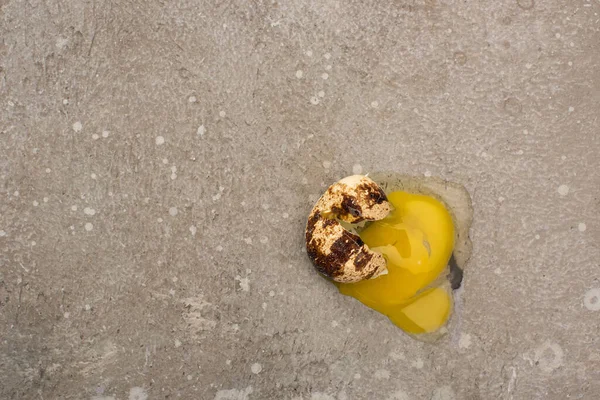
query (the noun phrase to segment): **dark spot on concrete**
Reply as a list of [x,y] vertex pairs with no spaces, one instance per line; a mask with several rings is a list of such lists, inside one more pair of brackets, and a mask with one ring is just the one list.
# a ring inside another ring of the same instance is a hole
[[448,279],[450,283],[453,290],[460,288],[463,278],[463,271],[458,265],[455,259],[453,253],[448,264],[449,264],[450,270],[448,274]]

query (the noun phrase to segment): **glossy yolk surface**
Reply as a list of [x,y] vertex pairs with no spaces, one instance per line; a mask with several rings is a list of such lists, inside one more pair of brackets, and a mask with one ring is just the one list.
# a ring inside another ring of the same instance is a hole
[[431,197],[398,191],[387,195],[394,209],[385,219],[373,222],[360,233],[361,239],[374,251],[382,253],[387,261],[388,274],[374,279],[348,284],[337,284],[341,293],[354,297],[366,305],[389,317],[392,322],[409,333],[420,333],[433,332],[444,325],[450,314],[452,306],[452,298],[450,293],[442,287],[428,288],[445,269],[452,253],[454,244],[454,230],[452,218],[442,203]]

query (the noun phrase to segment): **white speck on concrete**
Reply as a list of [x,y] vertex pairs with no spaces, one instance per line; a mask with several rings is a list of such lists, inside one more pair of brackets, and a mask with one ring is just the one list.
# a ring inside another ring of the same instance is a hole
[[65,312],[63,315],[64,318],[67,319],[70,317],[70,313],[69,312]]
[[4,230],[0,230],[0,237],[4,237],[8,235],[7,234]]
[[253,393],[253,389],[252,386],[248,386],[247,388],[239,390],[237,389],[219,390],[216,394],[214,400],[250,400],[249,395]]
[[561,34],[557,32],[555,35],[555,36],[558,40],[561,36]]
[[588,310],[593,311],[600,311],[600,288],[594,288],[587,291],[584,297],[584,302],[583,300],[584,305]]
[[300,79],[301,78],[303,77],[303,71],[301,70],[297,70],[295,74],[296,78]]
[[67,99],[63,99],[62,103],[64,104],[62,105],[67,105],[69,104],[69,100]]
[[329,60],[331,58],[331,54],[329,53],[325,53],[324,56],[325,59]]
[[543,372],[550,373],[562,366],[564,354],[562,348],[558,344],[547,341],[537,348],[534,353],[534,360],[538,366]]
[[48,197],[44,197],[43,200],[44,203],[46,203],[50,200],[49,199]]
[[262,370],[262,368],[261,364],[257,363],[253,363],[251,367],[251,372],[255,374],[259,374]]
[[424,176],[427,177],[431,177],[432,175],[431,171],[428,170],[424,172]]
[[581,232],[585,232],[587,228],[586,224],[582,222],[578,224],[578,230]]
[[176,216],[178,214],[178,210],[177,207],[170,207],[169,210],[169,214],[172,216]]
[[316,96],[312,96],[310,99],[311,104],[316,105],[318,105],[320,102],[319,98]]
[[328,169],[331,167],[331,162],[326,160],[322,162],[323,168]]
[[84,227],[87,232],[88,230],[88,232],[93,230],[93,224],[89,222],[87,223],[86,223]]
[[458,345],[459,345],[460,348],[466,349],[470,347],[471,343],[471,336],[472,335],[468,334],[461,333]]
[[325,96],[325,92],[323,91],[319,91],[318,94],[319,97],[323,98]]
[[93,135],[92,133],[92,139],[94,140],[98,140],[100,136],[98,134],[94,133]]
[[540,239],[540,235],[538,234],[537,233],[534,237],[536,238],[534,239]]
[[163,158],[162,161],[163,164],[168,164],[168,159],[167,158]]
[[19,191],[14,191],[13,195],[16,197],[20,196],[19,195]]
[[51,169],[50,168],[46,168],[45,171],[46,173],[50,173],[51,171]]
[[245,243],[250,245],[251,243],[252,245],[252,238],[250,237],[245,238],[243,239]]
[[390,377],[390,372],[387,370],[383,369],[379,369],[375,371],[374,376],[377,379],[389,379]]
[[313,55],[313,54],[312,50],[307,50],[305,54],[309,57],[312,57]]
[[[500,268],[499,267],[495,269],[494,272],[495,274],[500,275],[501,275],[502,272]],[[460,342],[459,345],[460,347]]]
[[403,352],[393,351],[389,353],[389,357],[393,360],[396,361],[405,360],[406,358],[406,357]]
[[526,65],[525,63],[525,67],[526,69],[530,69],[532,68],[532,64],[528,63]]
[[571,62],[570,60],[568,63],[568,66],[572,66],[573,64],[572,60]]
[[110,134],[110,131],[106,130],[105,129],[102,133],[102,137],[104,138],[108,138]]
[[132,387],[130,390],[128,399],[131,400],[146,400],[148,399],[148,395],[145,390],[141,387]]
[[197,102],[197,100],[196,96],[192,96],[194,95],[190,96],[189,95],[188,101],[189,103],[193,103]]
[[222,110],[219,112],[219,116],[222,118],[224,118],[226,116],[226,112]]
[[157,136],[155,139],[155,144],[158,145],[163,145],[165,142],[165,138],[162,136]]
[[77,132],[81,132],[82,130],[82,123],[80,121],[76,121],[72,126],[73,131]]
[[422,369],[424,365],[424,363],[422,359],[419,358],[413,362],[412,365],[414,367],[418,369]]
[[36,207],[39,205],[39,202],[35,200],[32,202],[32,204],[35,208]]
[[282,215],[282,218],[286,219],[289,218],[289,214],[286,212],[285,211]]
[[352,170],[353,174],[358,175],[362,174],[363,170],[362,166],[359,164],[354,164]]
[[206,130],[203,124],[197,128],[197,135],[201,137],[205,135]]
[[223,247],[220,245],[218,245],[215,249],[216,251],[221,252],[223,251]]
[[572,106],[568,108],[568,110],[569,112],[573,112],[574,110],[574,106],[573,108]]
[[325,72],[321,74],[321,76],[323,80],[327,80],[329,76],[329,74]]
[[87,207],[85,208],[84,209],[84,214],[91,216],[95,215],[96,211],[93,208]]
[[558,187],[558,193],[562,196],[566,196],[569,192],[569,188],[568,186],[563,184]]
[[197,230],[196,226],[193,225],[189,227],[190,233],[191,231],[192,236],[195,236],[197,232]]
[[268,237],[264,236],[266,237],[261,237],[260,242],[263,244],[269,243],[267,242],[269,241]]
[[271,290],[269,293],[270,298],[271,297],[274,297],[275,296],[275,292]]
[[250,278],[243,278],[239,275],[235,277],[235,280],[239,282],[239,285],[242,291],[248,292],[250,290],[249,279]]
[[325,69],[329,71],[330,70],[332,69],[332,65],[327,65],[326,64]]
[[267,303],[263,302],[262,305],[263,310],[267,310]]
[[66,38],[62,37],[58,37],[55,43],[56,48],[61,49],[65,48],[69,42],[70,41]]
[[564,160],[562,161],[566,160],[567,157],[564,155],[562,155],[561,158],[561,160]]
[[372,101],[371,103],[371,107],[374,108],[378,108],[379,104],[378,101]]
[[88,304],[87,303],[84,307],[85,311],[89,311],[91,310],[91,306]]
[[450,386],[443,386],[434,390],[434,391],[431,397],[431,400],[454,400],[455,396],[454,392]]

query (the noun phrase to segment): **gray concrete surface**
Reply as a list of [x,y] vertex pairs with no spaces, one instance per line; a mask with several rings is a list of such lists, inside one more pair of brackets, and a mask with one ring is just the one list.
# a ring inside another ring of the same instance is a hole
[[[248,1],[0,0],[0,399],[297,399],[597,399],[600,392],[600,130],[600,2],[596,0],[544,0],[463,1],[455,0],[321,1],[308,0]],[[313,271],[302,249],[305,217],[323,188],[343,175],[382,170],[439,176],[466,185],[474,199],[473,252],[460,297],[461,312],[454,330],[438,344],[425,344],[409,338],[380,315],[339,294]]]

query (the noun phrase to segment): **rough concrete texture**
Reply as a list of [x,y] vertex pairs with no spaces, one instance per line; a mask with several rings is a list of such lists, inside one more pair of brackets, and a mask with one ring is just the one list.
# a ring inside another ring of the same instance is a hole
[[[600,133],[600,2],[596,0],[544,0],[463,1],[455,0],[319,1],[308,0],[248,1],[0,0],[0,399],[336,399],[597,399],[600,392]],[[303,250],[303,229],[309,209],[326,186],[346,174],[383,170],[438,176],[466,185],[474,200],[473,255],[465,275],[459,327],[437,344],[425,344],[409,338],[382,316],[340,294],[314,272]]]

